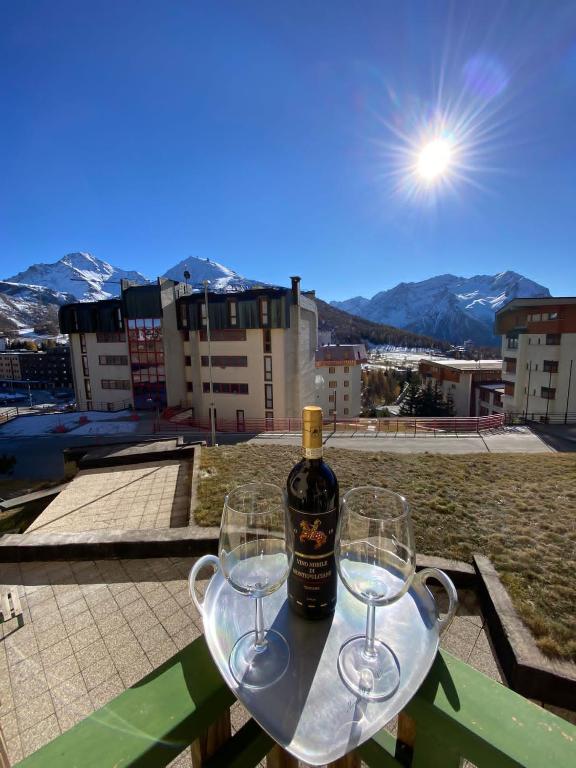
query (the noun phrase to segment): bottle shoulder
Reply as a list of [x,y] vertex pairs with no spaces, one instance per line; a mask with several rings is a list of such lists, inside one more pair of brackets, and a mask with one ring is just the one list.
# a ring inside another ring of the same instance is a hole
[[339,487],[335,473],[327,463],[322,460],[315,460],[303,459],[292,468],[287,480],[287,488],[289,505],[302,509],[311,508],[327,510],[338,504]]

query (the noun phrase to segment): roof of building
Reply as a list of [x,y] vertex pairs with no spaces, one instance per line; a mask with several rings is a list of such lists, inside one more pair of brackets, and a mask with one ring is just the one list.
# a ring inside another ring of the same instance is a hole
[[507,303],[496,312],[497,316],[507,311],[517,309],[524,307],[547,306],[566,305],[576,304],[576,297],[532,297],[528,298],[514,298]]
[[354,361],[358,363],[367,361],[367,352],[364,344],[330,344],[321,346],[316,352],[316,362],[347,362]]
[[481,382],[476,385],[477,387],[490,390],[497,391],[504,393],[505,389],[503,382]]
[[501,370],[502,366],[502,360],[476,360],[440,359],[422,358],[421,362],[464,372],[480,370],[488,371],[497,370]]

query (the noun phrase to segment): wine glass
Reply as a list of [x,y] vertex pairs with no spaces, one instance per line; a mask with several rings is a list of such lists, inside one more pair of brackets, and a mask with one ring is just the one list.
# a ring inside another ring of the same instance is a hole
[[275,592],[286,580],[290,569],[293,549],[286,537],[287,530],[285,498],[282,489],[272,483],[250,483],[235,488],[226,496],[220,530],[219,557],[223,574],[232,587],[240,593],[255,599],[255,629],[241,636],[232,649],[229,662],[231,673],[239,684],[255,688],[265,687],[277,681],[287,669],[290,657],[289,647],[284,637],[274,629],[264,629],[263,598]]
[[337,532],[335,553],[338,572],[344,585],[354,596],[367,605],[366,634],[352,637],[341,648],[338,660],[338,668],[342,678],[351,691],[370,701],[382,700],[393,694],[400,683],[400,669],[398,659],[391,648],[375,636],[375,607],[390,604],[401,598],[409,588],[415,572],[415,549],[409,507],[405,498],[384,488],[365,486],[351,489],[343,498]]

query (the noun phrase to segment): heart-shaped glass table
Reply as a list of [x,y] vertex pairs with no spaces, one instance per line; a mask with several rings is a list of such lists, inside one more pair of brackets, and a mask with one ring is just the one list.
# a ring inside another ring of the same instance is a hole
[[[376,609],[376,637],[385,641],[395,653],[400,666],[400,684],[394,693],[385,701],[369,702],[351,693],[339,675],[337,661],[341,646],[351,637],[365,634],[366,606],[354,597],[339,582],[337,607],[333,618],[317,621],[306,621],[294,615],[288,607],[286,584],[263,601],[265,626],[276,630],[284,636],[290,648],[289,666],[283,676],[270,686],[258,689],[242,686],[232,676],[229,665],[230,652],[238,638],[254,628],[253,601],[234,590],[217,570],[206,588],[203,603],[199,601],[195,588],[196,577],[203,566],[210,565],[218,570],[218,559],[211,554],[198,559],[190,574],[191,594],[202,615],[207,644],[214,660],[228,686],[262,728],[284,749],[300,760],[311,765],[321,765],[337,760],[371,737],[404,708],[423,682],[434,660],[438,647],[440,634],[449,624],[457,608],[457,595],[454,585],[442,571],[427,568],[416,575],[408,592],[393,605]],[[446,616],[440,618],[435,599],[425,583],[430,578],[438,580],[448,592],[449,606]]]

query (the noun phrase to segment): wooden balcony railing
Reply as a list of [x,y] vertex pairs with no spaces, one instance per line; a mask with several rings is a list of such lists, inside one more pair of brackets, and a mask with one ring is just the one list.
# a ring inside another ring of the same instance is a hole
[[[193,765],[214,768],[248,768],[256,765],[268,754],[268,766],[295,766],[296,762],[276,746],[252,719],[231,738],[229,709],[234,700],[212,661],[202,636],[132,687],[20,763],[21,768],[110,768],[114,766],[146,768],[165,766],[191,744]],[[544,710],[442,651],[438,656],[427,678],[400,718],[398,739],[383,730],[346,758],[331,765],[341,768],[356,768],[362,759],[370,768],[457,768],[465,758],[479,768],[542,768],[546,766],[564,768],[574,765],[576,750],[576,727]]]

